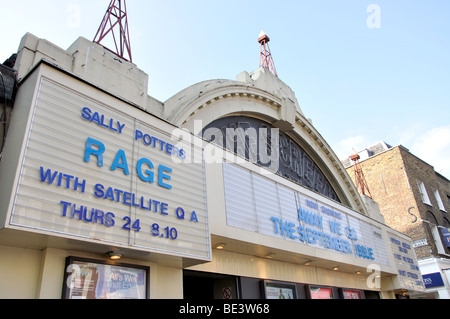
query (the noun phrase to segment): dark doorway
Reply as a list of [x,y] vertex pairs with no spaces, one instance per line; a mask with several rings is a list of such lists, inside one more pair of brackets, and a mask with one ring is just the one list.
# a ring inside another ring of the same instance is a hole
[[218,274],[200,272],[185,270],[183,276],[183,287],[184,299],[189,300],[195,300],[234,299],[238,299],[237,278],[233,276]]

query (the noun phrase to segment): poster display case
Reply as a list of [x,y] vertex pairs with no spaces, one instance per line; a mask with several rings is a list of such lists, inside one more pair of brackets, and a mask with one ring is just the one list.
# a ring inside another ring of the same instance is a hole
[[262,296],[266,299],[297,299],[297,292],[295,284],[279,282],[271,281],[262,281],[261,284]]
[[63,287],[63,299],[149,299],[149,268],[141,266],[115,263],[110,263],[102,261],[71,257],[68,257],[66,261],[66,270]]

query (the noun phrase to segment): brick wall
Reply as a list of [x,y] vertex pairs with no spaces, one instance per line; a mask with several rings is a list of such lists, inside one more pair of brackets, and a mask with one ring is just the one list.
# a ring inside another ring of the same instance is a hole
[[[421,221],[430,219],[430,212],[436,217],[438,225],[448,227],[448,214],[441,211],[435,198],[434,191],[438,189],[446,210],[450,213],[449,203],[447,198],[450,194],[450,183],[445,177],[436,174],[433,167],[412,154],[405,147],[397,146],[365,160],[360,163],[373,198],[379,205],[381,213],[385,219],[387,225],[410,236],[413,241],[426,239],[429,245],[417,248],[416,252],[418,259],[437,255],[437,250],[431,232],[430,224]],[[424,182],[431,205],[424,204],[416,181]],[[354,181],[354,174],[353,167],[348,167],[347,171]]]

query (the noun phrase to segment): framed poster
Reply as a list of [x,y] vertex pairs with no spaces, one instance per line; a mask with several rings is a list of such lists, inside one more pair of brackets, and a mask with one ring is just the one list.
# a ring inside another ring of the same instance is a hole
[[334,299],[333,295],[333,291],[332,288],[324,287],[311,286],[310,289],[310,293],[311,299]]
[[361,296],[361,292],[357,290],[342,289],[343,298],[346,299],[362,299]]
[[296,285],[294,284],[285,283],[269,281],[262,281],[261,284],[262,292],[262,296],[266,299],[297,299]]
[[63,288],[63,299],[149,299],[149,268],[141,266],[124,264],[112,263],[101,261],[72,257],[68,257],[66,261],[66,267],[65,278]]

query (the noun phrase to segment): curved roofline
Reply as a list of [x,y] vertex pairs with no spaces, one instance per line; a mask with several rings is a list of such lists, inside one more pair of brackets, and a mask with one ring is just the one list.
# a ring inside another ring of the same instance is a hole
[[[166,101],[164,115],[167,120],[175,125],[189,130],[195,135],[199,135],[202,129],[215,120],[224,117],[236,115],[253,117],[263,119],[293,138],[308,152],[332,184],[343,204],[367,216],[368,212],[356,188],[340,160],[325,140],[308,119],[303,115],[293,92],[289,87],[270,73],[259,69],[251,74],[244,72],[238,75],[238,81],[228,80],[210,80],[197,83],[181,91]],[[202,128],[194,123],[198,120],[202,121]]]
[[271,104],[275,107],[279,107],[283,101],[279,97],[266,91],[257,88],[238,81],[224,80],[211,80],[198,83],[182,91],[165,102],[165,117],[171,122],[178,126],[182,126],[188,117],[199,108],[205,107],[217,100],[234,97],[246,97],[262,101]]

